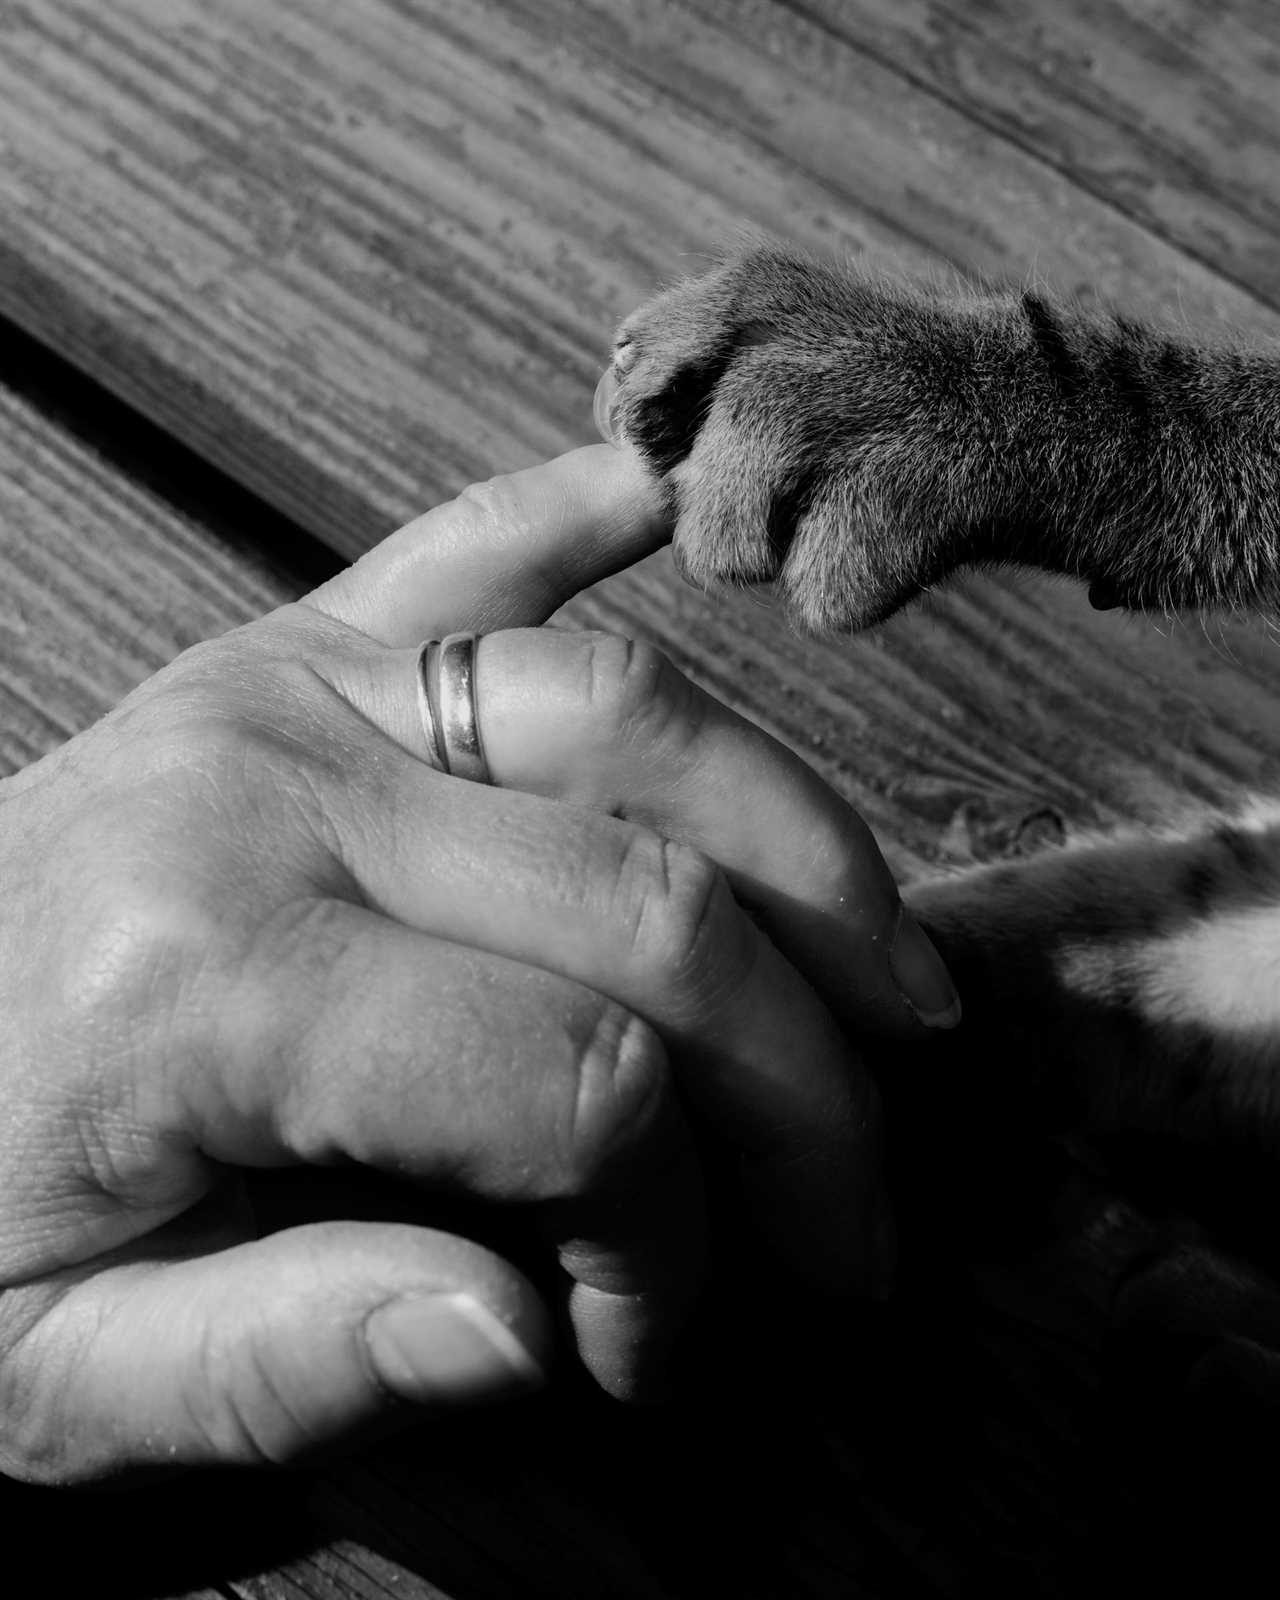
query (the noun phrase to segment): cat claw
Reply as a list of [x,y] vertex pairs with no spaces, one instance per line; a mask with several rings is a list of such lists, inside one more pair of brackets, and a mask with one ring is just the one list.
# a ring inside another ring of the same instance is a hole
[[620,449],[626,442],[618,419],[618,411],[620,403],[619,385],[612,365],[601,376],[595,392],[593,410],[596,427],[602,439]]

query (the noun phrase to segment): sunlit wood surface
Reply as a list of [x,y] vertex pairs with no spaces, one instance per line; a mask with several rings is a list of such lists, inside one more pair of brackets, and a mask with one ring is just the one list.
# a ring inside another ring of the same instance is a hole
[[[420,508],[480,476],[535,461],[591,436],[590,396],[616,321],[648,291],[748,226],[879,263],[1024,280],[1253,340],[1280,332],[1280,12],[1259,0],[935,3],[931,0],[637,0],[26,0],[0,9],[0,423],[0,760],[14,769],[69,736],[185,645],[295,595]],[[898,1482],[887,1491],[855,1436],[786,1412],[764,1371],[737,1408],[721,1400],[689,1424],[584,1411],[569,1425],[538,1415],[422,1434],[298,1482],[204,1485],[59,1512],[76,1535],[42,1557],[55,1594],[59,1561],[88,1563],[96,1590],[259,1596],[667,1596],[964,1593],[970,1564],[1027,1536],[1027,1591],[1054,1578],[998,1476],[945,1527]],[[801,639],[752,599],[709,600],[682,587],[663,554],[574,602],[572,620],[656,638],[688,672],[803,751],[866,814],[901,872],[1042,848],[1079,829],[1280,784],[1280,652],[1262,624],[1164,627],[1092,613],[1079,592],[1028,578],[972,578],[874,637],[830,645]],[[1026,1418],[1016,1407],[971,1448],[996,1460]],[[1091,1515],[1084,1496],[1056,1530],[1076,1540]],[[13,1490],[13,1517],[46,1497]]]

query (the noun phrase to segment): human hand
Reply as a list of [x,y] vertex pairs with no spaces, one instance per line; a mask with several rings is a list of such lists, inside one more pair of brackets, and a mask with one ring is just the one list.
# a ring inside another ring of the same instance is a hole
[[[700,1171],[689,1121],[741,1164],[744,1204],[782,1264],[829,1291],[872,1282],[887,1269],[892,1237],[880,1192],[876,1098],[819,991],[844,1020],[911,1038],[924,1032],[897,983],[909,983],[920,1011],[946,1013],[949,980],[910,918],[864,825],[795,757],[689,684],[649,648],[598,635],[534,628],[574,591],[655,547],[666,533],[651,480],[630,456],[599,446],[477,488],[409,525],[304,601],[184,654],[94,727],[0,787],[0,858],[7,895],[0,927],[0,1466],[40,1482],[89,1477],[138,1465],[280,1459],[402,1414],[520,1391],[540,1380],[553,1348],[551,1312],[520,1273],[474,1242],[408,1224],[322,1223],[254,1239],[243,1205],[243,1169],[355,1162],[431,1189],[524,1206],[550,1230],[568,1283],[565,1311],[579,1358],[608,1391],[641,1392],[684,1317],[702,1271]],[[478,703],[495,788],[463,782],[432,768],[415,698],[418,642],[460,628],[479,630]]]

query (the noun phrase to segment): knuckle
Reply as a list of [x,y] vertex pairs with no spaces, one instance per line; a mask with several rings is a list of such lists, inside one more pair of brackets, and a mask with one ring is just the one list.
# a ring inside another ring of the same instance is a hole
[[[202,977],[217,935],[205,912],[167,898],[159,887],[146,890],[130,885],[67,932],[60,960],[46,968],[47,980],[56,987],[58,1069],[64,1080],[56,1131],[65,1154],[74,1155],[81,1178],[101,1194],[126,1202],[153,1192],[165,1163],[154,1127],[168,1120],[189,1062],[204,1058],[216,1024]],[[155,1071],[156,1061],[166,1062],[165,1072]]]
[[[347,1074],[334,1045],[341,1037],[340,1008],[331,1003],[334,993],[362,994],[378,982],[371,952],[363,948],[343,901],[315,896],[290,903],[262,925],[248,955],[232,1021],[223,1023],[223,1071],[241,1105],[257,1105],[264,1121],[297,1158],[309,1164],[329,1164],[344,1155],[374,1162],[379,1150],[380,1107],[376,1101],[349,1096]],[[366,1045],[388,1087],[397,1074],[402,1043],[374,1035]],[[459,1079],[467,1079],[470,1062],[459,1053]],[[483,1033],[483,1018],[475,1018],[475,1035]]]
[[512,478],[504,474],[467,484],[458,497],[458,503],[492,527],[517,536],[528,523],[528,511]]
[[566,1142],[568,1187],[572,1193],[597,1192],[646,1151],[666,1105],[669,1078],[666,1054],[656,1033],[642,1020],[615,1003],[603,1001],[580,1050]]
[[583,634],[585,653],[582,695],[585,710],[603,743],[632,742],[651,746],[661,743],[668,756],[688,747],[699,733],[702,719],[699,713],[702,702],[690,681],[683,676],[664,653],[647,641],[599,632]]
[[279,1465],[293,1458],[315,1442],[301,1409],[291,1403],[287,1384],[279,1370],[278,1352],[255,1330],[240,1329],[234,1335],[215,1319],[206,1326],[193,1354],[190,1376],[184,1392],[183,1415],[200,1457],[228,1464]]
[[500,475],[471,483],[461,492],[454,503],[456,511],[475,518],[479,524],[477,532],[485,544],[499,544],[520,566],[521,587],[534,609],[549,614],[577,586],[554,542],[539,537],[530,509],[514,477]]
[[341,661],[341,641],[330,645],[321,658],[304,647],[310,640],[296,640],[287,625],[251,625],[187,650],[112,714],[120,780],[148,796],[165,789],[177,805],[212,791],[248,800],[267,799],[290,774],[350,768],[349,725],[332,711],[339,694],[318,662]]
[[192,895],[184,881],[170,882],[163,873],[151,877],[114,875],[84,894],[77,919],[66,919],[52,932],[41,979],[42,999],[55,1022],[32,1021],[38,1035],[45,1040],[64,1082],[60,1135],[77,1149],[84,1171],[104,1192],[124,1196],[153,1169],[158,1154],[144,1129],[168,1121],[192,1063],[208,1058],[219,1028],[219,966],[226,961],[232,936],[218,906]]
[[638,828],[629,841],[622,860],[616,891],[618,920],[629,940],[631,957],[646,987],[674,1002],[678,995],[703,996],[713,975],[740,968],[748,955],[743,941],[746,920],[738,916],[725,875],[713,860],[695,847]]
[[211,917],[186,895],[167,893],[164,885],[133,874],[114,876],[85,901],[83,919],[77,924],[61,963],[60,1013],[97,1026],[119,1026],[175,1010],[190,967],[190,952],[212,934]]

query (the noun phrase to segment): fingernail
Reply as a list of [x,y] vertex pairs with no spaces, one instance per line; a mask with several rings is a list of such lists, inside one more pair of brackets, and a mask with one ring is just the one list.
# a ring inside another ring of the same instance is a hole
[[411,1401],[470,1401],[541,1386],[545,1381],[544,1369],[512,1331],[490,1309],[465,1292],[412,1294],[376,1307],[363,1324],[367,1350],[381,1382],[396,1395]]
[[959,997],[943,962],[923,930],[904,908],[889,956],[890,968],[900,993],[920,1022],[929,1028],[951,1028],[960,1020],[961,1008]]
[[598,432],[604,441],[621,449],[623,442],[622,434],[617,419],[617,412],[619,401],[617,380],[610,366],[602,375],[595,391],[593,413]]

